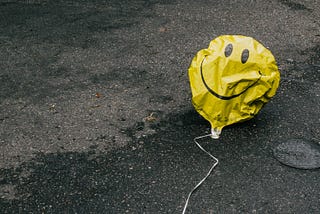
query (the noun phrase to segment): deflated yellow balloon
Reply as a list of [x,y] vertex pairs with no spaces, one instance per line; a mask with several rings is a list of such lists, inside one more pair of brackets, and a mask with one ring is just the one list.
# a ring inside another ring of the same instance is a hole
[[269,50],[253,38],[239,35],[223,35],[211,41],[208,48],[199,51],[192,61],[188,71],[192,95],[192,102],[198,113],[211,123],[212,137],[218,138],[222,128],[228,125],[250,119],[255,116],[266,103],[274,96],[279,85],[280,75],[274,56]]

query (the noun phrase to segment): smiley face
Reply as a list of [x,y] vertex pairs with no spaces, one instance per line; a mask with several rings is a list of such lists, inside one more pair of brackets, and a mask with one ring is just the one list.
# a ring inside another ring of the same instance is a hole
[[280,74],[273,54],[261,44],[253,38],[239,35],[222,35],[211,41],[209,47],[199,51],[192,61],[188,71],[192,95],[192,103],[196,110],[206,119],[210,122],[213,130],[221,131],[223,127],[238,122],[248,120],[258,113],[263,106],[274,96],[278,87],[280,80]]
[[273,58],[269,51],[260,44],[249,37],[238,36],[234,37],[226,36],[222,38],[220,37],[210,43],[209,49],[210,53],[209,54],[205,54],[200,63],[200,73],[202,82],[206,89],[214,96],[223,100],[229,100],[237,97],[243,94],[251,88],[255,86],[267,72],[265,57],[269,58]]

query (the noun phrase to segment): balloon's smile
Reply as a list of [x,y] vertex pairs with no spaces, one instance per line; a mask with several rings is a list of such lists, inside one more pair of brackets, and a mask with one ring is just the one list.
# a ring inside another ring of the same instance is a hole
[[254,117],[275,94],[280,82],[280,74],[274,57],[270,51],[253,38],[240,35],[222,35],[211,41],[208,48],[200,50],[193,59],[188,70],[192,95],[192,103],[198,113],[207,120],[209,121],[212,129],[211,136],[217,137],[224,127],[236,123],[248,120]]
[[205,79],[203,73],[203,68],[202,70],[204,60],[205,60],[207,56],[205,55],[202,61],[201,60],[200,70],[202,81],[205,86],[210,93],[216,97],[223,100],[229,100],[237,97],[244,93],[250,88],[254,86],[261,78],[262,76],[262,74],[259,70],[259,78],[245,88],[239,93],[233,95],[227,96],[221,95],[217,93],[211,88],[210,88]]

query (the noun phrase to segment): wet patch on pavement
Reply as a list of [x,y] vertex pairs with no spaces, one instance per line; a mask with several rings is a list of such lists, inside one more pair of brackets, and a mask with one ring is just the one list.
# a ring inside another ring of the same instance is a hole
[[[208,133],[209,124],[192,109],[187,111],[166,115],[156,111],[152,116],[153,120],[145,120],[124,131],[133,140],[126,147],[106,153],[96,150],[94,146],[88,152],[72,152],[48,154],[39,153],[33,160],[25,163],[16,168],[1,169],[0,189],[9,189],[12,194],[1,194],[0,205],[4,213],[19,212],[99,212],[126,213],[181,212],[185,198],[190,190],[203,176],[211,165],[211,159],[201,152],[193,142],[194,137]],[[188,210],[192,211],[201,210],[206,213],[211,210],[248,212],[254,210],[265,210],[279,212],[286,210],[318,210],[318,203],[304,203],[308,201],[317,201],[319,184],[317,180],[317,171],[310,171],[300,172],[284,167],[272,158],[272,138],[265,134],[272,124],[267,111],[252,120],[226,128],[223,132],[220,140],[205,140],[200,143],[219,159],[220,163],[205,183],[192,197]],[[151,131],[150,135],[143,135]]]

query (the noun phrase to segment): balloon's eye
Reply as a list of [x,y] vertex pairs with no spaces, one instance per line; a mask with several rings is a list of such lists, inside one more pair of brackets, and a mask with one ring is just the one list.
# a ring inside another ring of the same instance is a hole
[[228,44],[225,48],[225,52],[224,53],[226,57],[229,57],[231,54],[233,50],[233,45],[232,44]]
[[249,57],[249,50],[248,49],[244,49],[241,55],[241,61],[243,64],[246,63]]

